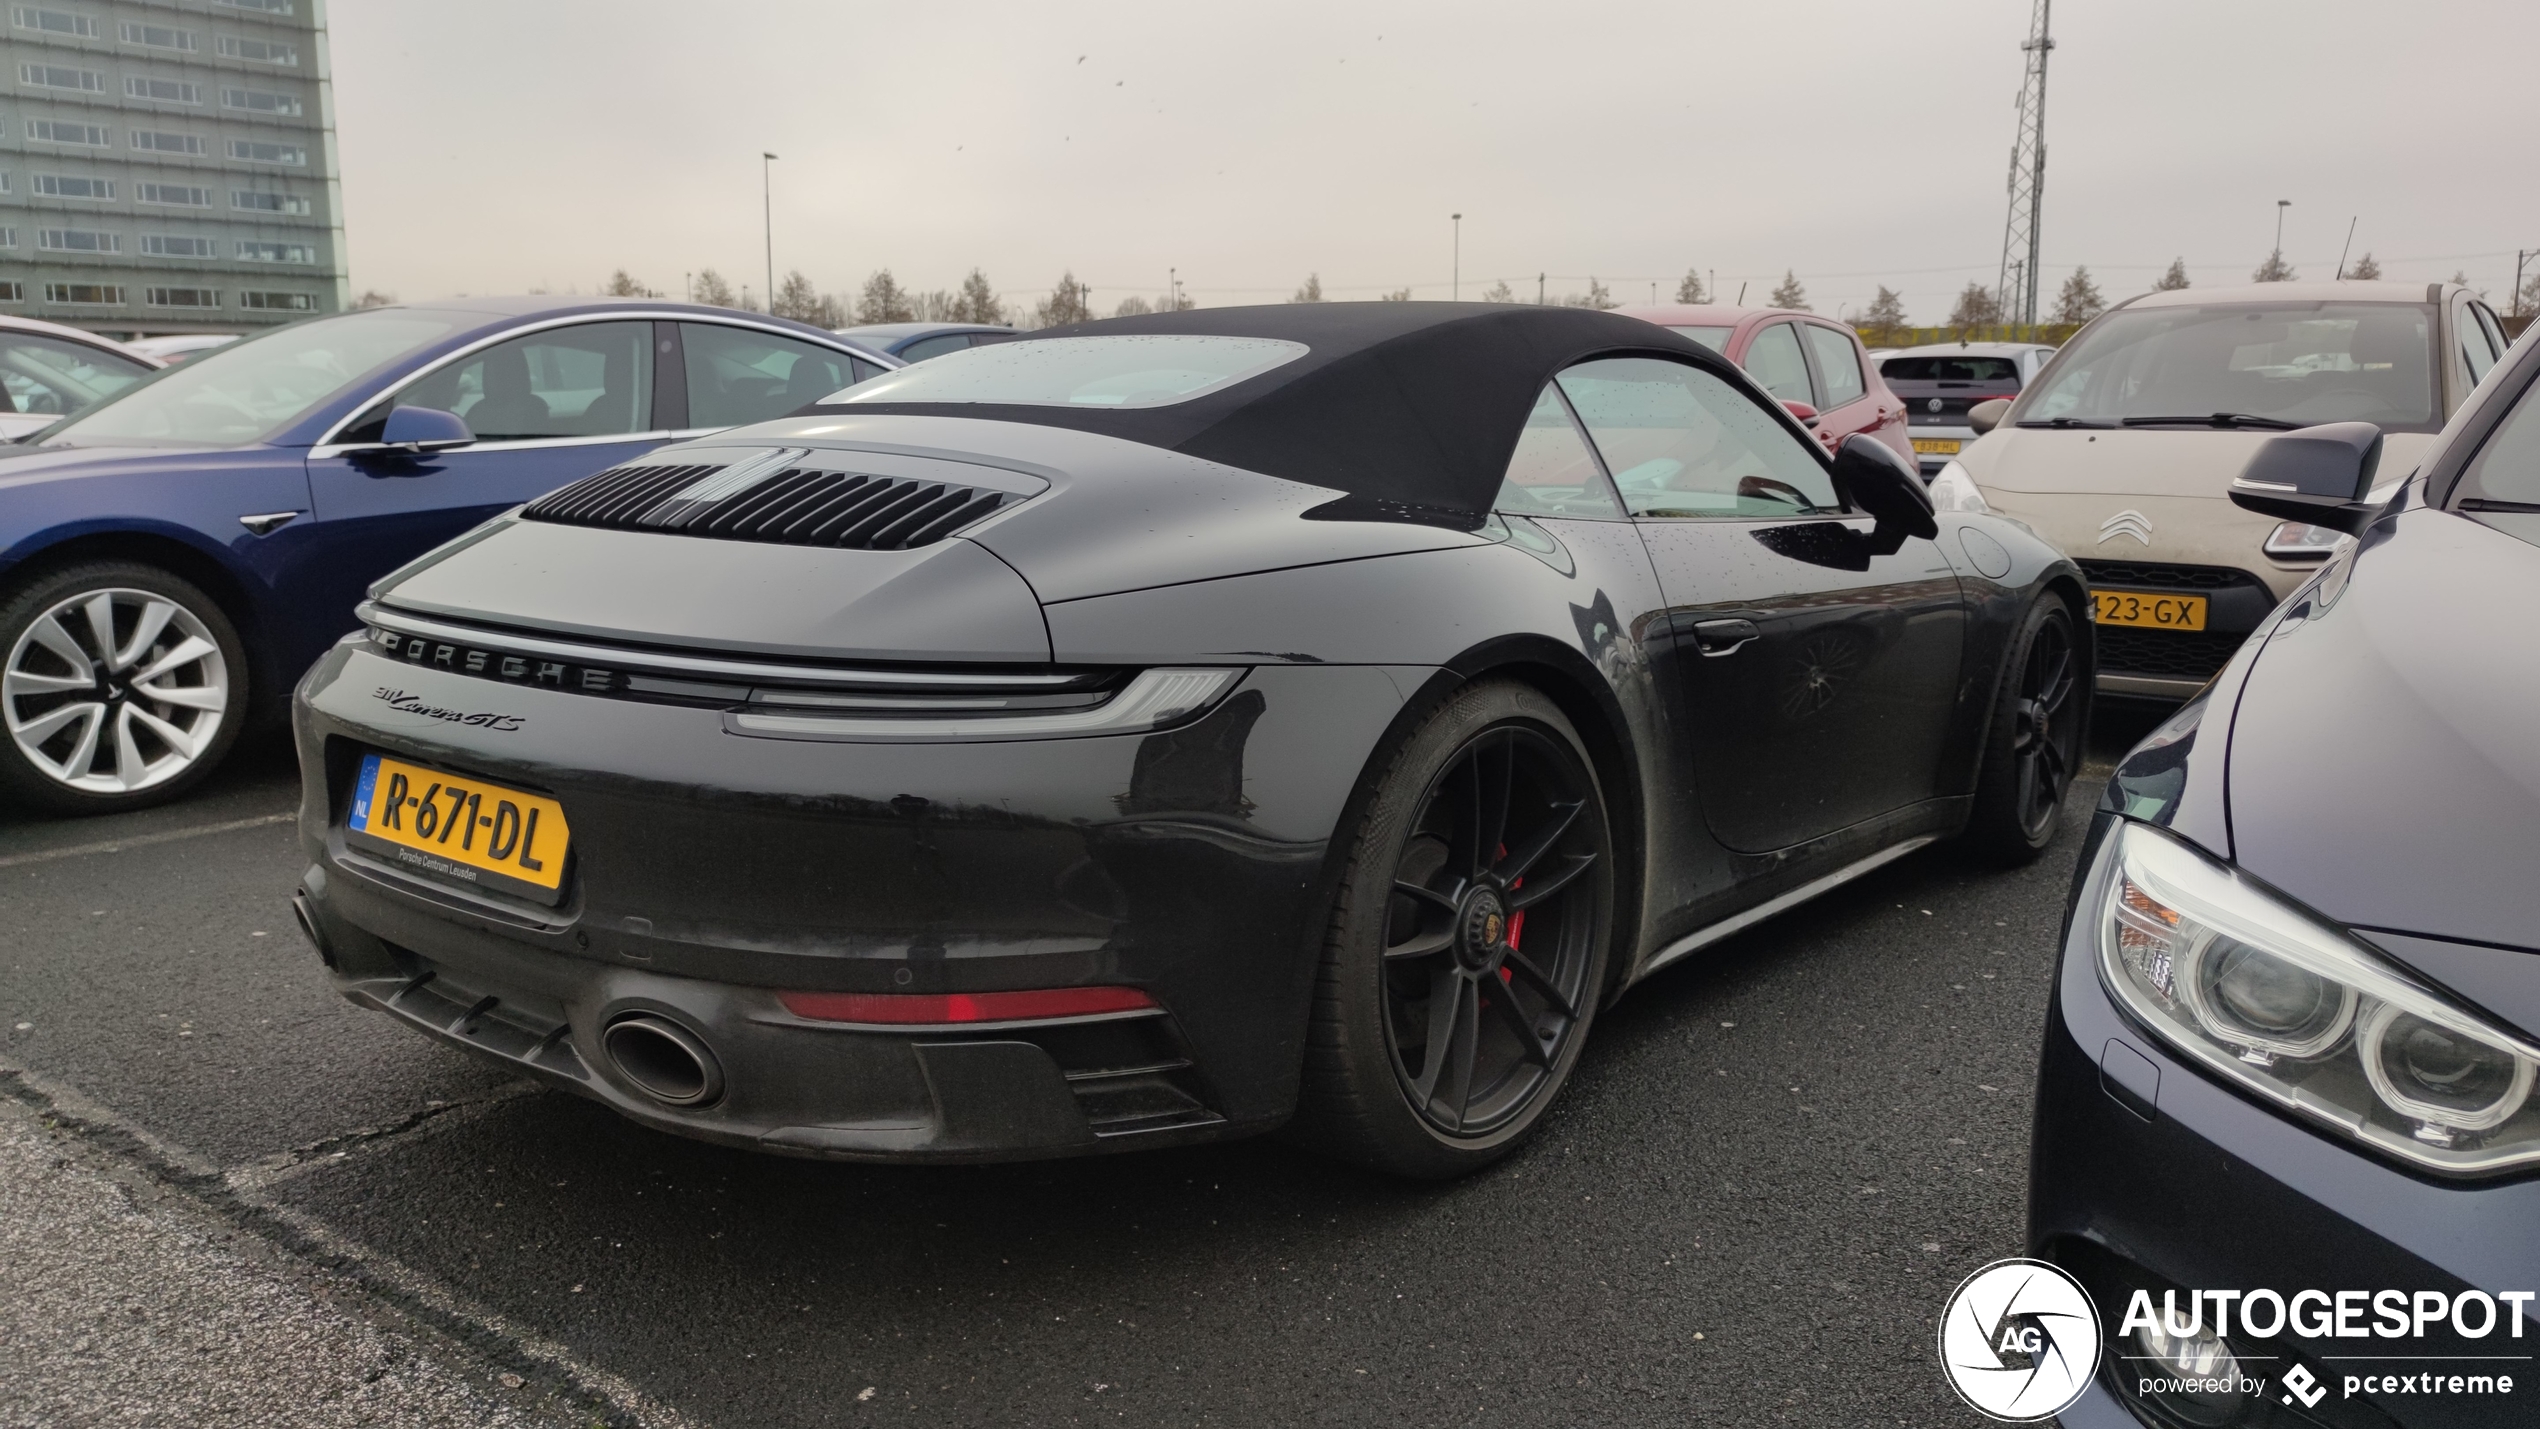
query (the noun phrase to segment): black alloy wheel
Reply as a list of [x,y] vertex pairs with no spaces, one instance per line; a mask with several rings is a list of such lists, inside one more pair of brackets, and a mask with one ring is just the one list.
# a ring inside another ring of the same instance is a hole
[[1968,834],[1981,851],[2009,864],[2026,863],[2051,844],[2060,826],[2065,797],[2077,768],[2089,708],[2078,630],[2069,605],[2052,595],[2042,597],[2024,620],[1990,736]]
[[1503,1154],[1533,1127],[1574,1065],[1603,986],[1613,926],[1613,859],[1603,802],[1585,751],[1556,706],[1526,686],[1492,684],[1459,693],[1406,744],[1366,817],[1327,951],[1302,1131],[1307,1140],[1351,1159],[1407,1175],[1442,1178],[1473,1169]]

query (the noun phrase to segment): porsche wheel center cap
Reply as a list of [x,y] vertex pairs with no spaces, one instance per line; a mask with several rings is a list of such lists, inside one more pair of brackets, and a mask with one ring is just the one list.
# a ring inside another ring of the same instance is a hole
[[1478,889],[1467,899],[1461,921],[1457,950],[1459,961],[1469,968],[1482,969],[1490,965],[1504,939],[1508,920],[1505,907],[1499,895],[1492,889]]

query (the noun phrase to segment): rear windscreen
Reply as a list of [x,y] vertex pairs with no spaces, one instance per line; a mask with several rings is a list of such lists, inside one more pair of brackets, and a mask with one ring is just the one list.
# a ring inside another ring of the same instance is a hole
[[2016,383],[2017,375],[2013,362],[2008,358],[1964,356],[1915,356],[1889,358],[1880,367],[1883,378],[1890,381],[1946,381]]

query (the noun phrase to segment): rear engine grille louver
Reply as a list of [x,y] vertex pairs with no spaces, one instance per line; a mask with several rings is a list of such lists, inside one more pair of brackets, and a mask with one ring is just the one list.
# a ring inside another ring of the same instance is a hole
[[530,519],[613,529],[650,530],[723,539],[848,549],[903,550],[934,544],[1018,498],[1008,493],[948,483],[808,468],[787,468],[710,502],[681,500],[678,495],[723,468],[712,466],[635,466],[604,471],[567,486],[529,506],[523,514]]

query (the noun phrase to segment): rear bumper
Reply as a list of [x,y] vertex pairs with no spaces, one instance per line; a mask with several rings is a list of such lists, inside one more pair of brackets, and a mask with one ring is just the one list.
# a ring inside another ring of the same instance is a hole
[[[413,1028],[667,1131],[763,1150],[857,1159],[977,1159],[1068,1154],[1266,1129],[1291,1110],[1319,933],[1324,851],[1370,752],[1415,684],[1373,667],[1260,668],[1199,722],[1157,735],[956,745],[868,745],[727,734],[720,711],[536,689],[402,665],[347,642],[313,668],[294,705],[303,771],[304,907],[340,992]],[[564,900],[552,909],[431,879],[347,845],[342,825],[352,774],[367,749],[551,795],[572,820]],[[814,1021],[788,1012],[780,992],[965,993],[1092,985],[1138,987],[1158,1010],[1027,1023],[883,1027]],[[607,1030],[629,1016],[661,1017],[709,1050],[723,1087],[698,1104],[667,1104],[611,1058]],[[401,690],[408,706],[515,716],[504,729],[417,717],[375,697]]]

